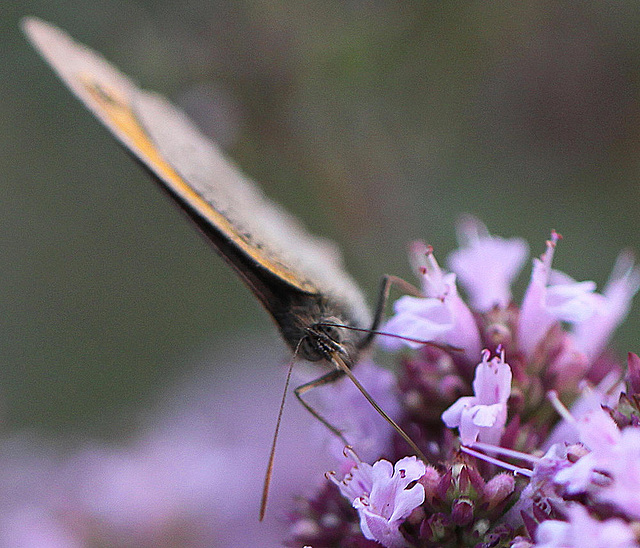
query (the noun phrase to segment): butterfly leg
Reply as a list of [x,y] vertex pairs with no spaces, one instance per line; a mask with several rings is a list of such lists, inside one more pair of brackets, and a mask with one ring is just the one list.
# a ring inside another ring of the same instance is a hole
[[294,393],[299,402],[302,404],[309,413],[324,425],[344,443],[344,445],[350,445],[343,435],[341,431],[330,423],[315,410],[309,403],[305,401],[302,395],[310,390],[314,388],[332,383],[343,377],[345,373],[341,370],[336,369],[331,371],[316,379],[299,386],[294,389]]
[[375,410],[407,443],[419,458],[427,463],[426,457],[409,436],[379,405],[358,380],[353,373],[339,356],[333,355],[331,361],[339,372],[343,372],[353,383],[356,387]]
[[399,288],[406,294],[418,297],[423,297],[422,292],[413,285],[399,277],[391,275],[385,275],[382,279],[380,287],[379,294],[372,324],[370,329],[370,333],[365,337],[359,345],[362,348],[366,348],[371,344],[373,339],[383,320],[386,306],[392,285]]

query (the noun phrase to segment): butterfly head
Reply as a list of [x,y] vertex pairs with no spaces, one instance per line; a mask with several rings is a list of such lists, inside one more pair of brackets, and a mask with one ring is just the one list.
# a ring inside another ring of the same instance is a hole
[[344,322],[336,317],[327,317],[306,327],[299,346],[299,355],[307,360],[312,361],[326,360],[331,362],[331,357],[338,354],[350,368],[355,362],[359,351],[359,340],[362,334],[344,329]]

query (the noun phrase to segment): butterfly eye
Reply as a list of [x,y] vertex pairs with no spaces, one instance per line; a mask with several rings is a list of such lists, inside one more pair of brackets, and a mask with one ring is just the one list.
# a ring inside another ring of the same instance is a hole
[[340,325],[333,324],[334,318],[328,318],[307,328],[305,336],[300,342],[298,350],[301,356],[310,361],[317,361],[322,359],[326,359],[334,352],[343,352],[342,346],[344,335]]
[[308,334],[303,337],[300,343],[298,352],[305,360],[312,361],[318,361],[324,357],[320,350],[318,346],[317,341],[312,335]]
[[341,344],[343,340],[344,336],[344,332],[340,326],[329,323],[322,323],[317,325],[317,330],[327,337],[329,339],[337,344]]

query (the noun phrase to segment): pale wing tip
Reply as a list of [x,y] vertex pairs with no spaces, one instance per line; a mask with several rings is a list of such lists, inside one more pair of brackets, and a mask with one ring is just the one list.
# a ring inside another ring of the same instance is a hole
[[20,24],[22,29],[25,34],[29,35],[33,33],[35,29],[43,25],[47,25],[42,20],[37,17],[28,15],[24,17],[20,20]]
[[47,58],[54,52],[63,51],[68,50],[69,46],[73,45],[74,43],[71,37],[59,28],[39,18],[32,16],[26,16],[21,21],[21,26],[22,30],[31,44],[43,55]]
[[39,18],[32,16],[26,16],[21,21],[21,26],[22,30],[28,38],[29,40],[38,45],[47,40],[55,36],[59,36],[63,34],[59,29]]

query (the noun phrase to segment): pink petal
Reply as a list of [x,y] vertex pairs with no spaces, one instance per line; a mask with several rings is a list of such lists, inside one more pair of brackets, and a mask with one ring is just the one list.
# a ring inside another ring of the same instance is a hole
[[464,410],[475,405],[477,401],[477,398],[470,396],[466,396],[460,398],[446,410],[442,413],[441,418],[448,428],[454,428],[459,426],[461,422],[461,417]]
[[458,237],[461,247],[449,255],[448,262],[452,271],[456,273],[471,300],[472,307],[478,312],[486,312],[495,306],[506,307],[511,299],[510,285],[520,270],[529,252],[528,246],[524,240],[518,238],[506,239],[490,235],[485,225],[475,218],[468,216],[459,223]]

